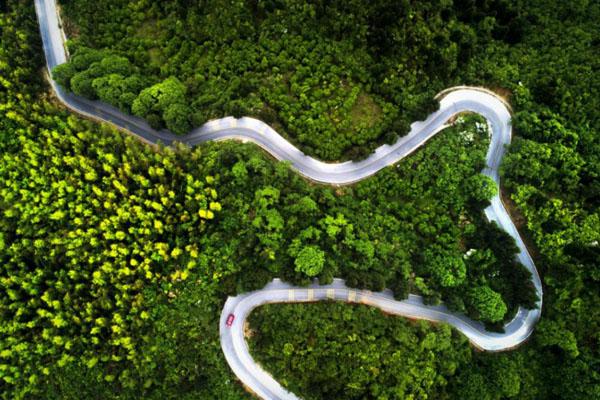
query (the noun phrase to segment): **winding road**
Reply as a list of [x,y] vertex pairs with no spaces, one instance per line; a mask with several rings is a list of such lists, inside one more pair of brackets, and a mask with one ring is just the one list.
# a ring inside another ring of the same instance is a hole
[[[459,113],[472,112],[482,115],[491,127],[491,141],[486,158],[487,167],[481,172],[491,177],[499,188],[498,168],[504,155],[505,147],[511,140],[511,116],[506,104],[493,93],[481,88],[461,88],[449,89],[439,96],[440,108],[425,120],[413,123],[409,134],[399,139],[394,145],[382,145],[368,158],[359,162],[326,163],[307,156],[262,121],[246,117],[238,119],[230,117],[211,121],[183,136],[176,136],[169,132],[153,130],[144,120],[123,113],[114,107],[101,102],[88,100],[65,91],[50,78],[51,85],[58,99],[68,108],[77,113],[99,121],[108,122],[148,143],[170,145],[178,141],[192,146],[211,140],[238,139],[255,143],[279,160],[288,160],[296,171],[310,180],[326,184],[341,185],[357,182],[404,158],[445,127],[449,119]],[[520,308],[512,320],[504,326],[505,333],[488,332],[482,324],[463,315],[451,312],[443,305],[435,306],[425,305],[421,296],[411,295],[404,301],[395,301],[390,291],[373,292],[349,288],[339,278],[329,285],[314,285],[307,287],[293,287],[276,279],[263,289],[228,298],[221,314],[220,327],[221,345],[226,358],[234,373],[253,392],[263,399],[298,399],[295,395],[287,391],[256,363],[250,355],[243,331],[244,322],[253,309],[266,303],[297,302],[310,302],[330,299],[354,303],[362,303],[379,308],[388,313],[413,318],[448,323],[465,335],[478,348],[489,351],[499,351],[512,348],[522,343],[530,336],[541,313],[543,292],[540,277],[528,252],[498,194],[484,211],[488,219],[494,221],[514,238],[519,249],[518,259],[532,274],[532,281],[539,299],[536,310]],[[48,70],[67,61],[65,39],[54,0],[35,0],[35,4]],[[226,325],[229,314],[234,314],[235,318],[231,326]]]

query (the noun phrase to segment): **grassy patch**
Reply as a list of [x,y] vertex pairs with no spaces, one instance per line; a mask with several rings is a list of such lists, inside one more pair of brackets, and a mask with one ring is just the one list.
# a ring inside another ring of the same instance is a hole
[[371,95],[361,90],[349,113],[350,121],[353,126],[364,128],[372,128],[381,122],[383,118],[383,112],[380,106],[376,102]]
[[154,19],[150,19],[141,23],[139,27],[136,31],[135,36],[145,39],[157,39],[155,40],[161,39],[163,30],[158,26],[158,22]]
[[162,52],[160,48],[156,47],[155,47],[148,49],[148,57],[149,55],[151,65],[158,67],[162,65],[164,61],[164,57]]

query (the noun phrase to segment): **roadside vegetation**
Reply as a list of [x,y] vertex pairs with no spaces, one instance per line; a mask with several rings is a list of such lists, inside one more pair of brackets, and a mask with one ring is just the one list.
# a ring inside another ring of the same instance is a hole
[[[448,18],[432,4],[416,3],[407,7],[396,1],[374,2],[310,2],[286,1],[214,2],[193,4],[188,2],[100,1],[75,0],[62,2],[72,58],[70,63],[56,68],[55,77],[66,87],[83,96],[101,99],[148,120],[152,126],[182,133],[211,119],[229,115],[257,117],[270,124],[309,154],[325,160],[365,158],[378,144],[391,143],[408,132],[411,123],[423,119],[436,108],[435,93],[445,87],[447,79],[457,79],[460,67],[469,59],[477,41],[490,41],[491,34],[470,26],[452,15]],[[397,18],[410,18],[410,27],[396,25]]]
[[469,349],[466,338],[446,325],[432,324],[425,321],[413,321],[385,315],[379,310],[367,306],[327,302],[310,304],[267,305],[257,309],[250,316],[250,347],[253,358],[268,368],[275,378],[285,386],[306,400],[331,399],[416,399],[424,398],[445,399],[475,399],[477,394],[486,399],[512,398],[525,392],[520,390],[534,379],[533,371],[524,369],[523,354],[502,353],[486,356],[489,361],[482,375],[473,376],[464,372],[478,365],[480,354]]
[[[493,192],[481,173],[488,137],[479,117],[466,115],[406,160],[354,186],[337,188],[311,184],[252,145],[228,142],[207,144],[194,149],[152,148],[108,127],[82,120],[56,105],[43,79],[43,57],[33,5],[25,0],[10,0],[0,6],[0,383],[2,399],[158,398],[250,399],[227,366],[219,346],[218,318],[226,296],[258,288],[276,276],[301,285],[316,277],[326,282],[335,276],[345,278],[350,285],[375,290],[390,286],[399,299],[414,291],[433,303],[441,301],[497,329],[519,306],[532,307],[535,301],[526,271],[514,259],[514,246],[506,234],[485,221],[482,211]],[[196,126],[208,119],[231,113],[253,115],[272,123],[313,154],[328,159],[364,155],[384,136],[428,114],[434,92],[459,81],[511,88],[517,137],[504,166],[506,195],[531,246],[546,287],[543,317],[530,343],[503,356],[476,352],[446,327],[390,319],[373,310],[345,305],[269,306],[251,317],[259,360],[303,395],[326,399],[338,387],[350,396],[372,398],[394,386],[401,393],[427,393],[430,397],[476,399],[599,398],[599,233],[598,87],[596,47],[598,12],[596,5],[555,5],[458,2],[455,9],[421,2],[414,6],[393,2],[404,17],[372,22],[379,30],[369,34],[371,17],[395,14],[350,3],[328,5],[249,2],[217,10],[218,3],[199,9],[176,2],[110,2],[64,2],[73,41],[72,71],[54,71],[65,84],[144,116],[157,126]],[[305,392],[308,382],[321,381],[306,346],[322,349],[324,366],[338,362],[329,346],[357,348],[373,368],[371,377],[345,369],[357,362],[339,362],[339,380]],[[478,53],[460,52],[455,64],[434,57],[443,47],[452,26],[467,30]],[[259,51],[243,43],[260,36],[261,29],[272,29],[267,50],[276,45],[282,60],[267,58],[264,71],[245,51]],[[392,367],[403,362],[383,360],[383,350],[394,347],[400,359],[425,368],[427,372]],[[413,18],[415,32],[397,22]],[[355,330],[356,344],[340,333]],[[310,334],[320,320],[326,331]],[[305,362],[310,376],[297,373]],[[505,11],[490,19],[492,9]],[[375,36],[383,43],[373,51]]]
[[[516,350],[500,354],[473,352],[465,358],[450,356],[442,350],[434,350],[430,363],[417,370],[398,368],[384,387],[397,385],[408,377],[410,394],[417,392],[428,382],[425,371],[436,371],[438,385],[427,389],[427,397],[443,399],[600,399],[599,309],[600,293],[600,133],[599,102],[600,88],[598,48],[600,15],[598,4],[589,2],[562,3],[541,0],[525,2],[479,1],[456,1],[453,10],[472,21],[479,19],[479,27],[487,26],[496,40],[475,55],[463,69],[463,83],[497,85],[510,89],[516,137],[504,162],[502,174],[506,200],[529,245],[544,284],[544,310],[531,340]],[[307,398],[322,399],[335,398],[331,387],[341,392],[340,398],[349,398],[356,392],[358,398],[378,398],[371,387],[387,376],[383,369],[363,370],[354,363],[353,354],[345,351],[351,348],[358,354],[365,354],[364,366],[387,361],[391,351],[387,346],[394,336],[382,333],[380,318],[367,318],[364,311],[357,311],[349,317],[347,309],[337,309],[337,305],[273,305],[256,310],[251,318],[253,353],[269,371]],[[458,362],[454,375],[447,377],[448,370],[435,365],[438,357],[450,357]],[[422,346],[413,345],[403,359],[408,363],[424,351]],[[315,358],[321,366],[338,367],[339,380],[328,369],[314,368]],[[407,392],[390,393],[388,398],[404,398]],[[354,341],[345,332],[361,332]],[[307,382],[324,382],[321,386],[308,386]],[[293,350],[293,357],[287,357],[286,347]],[[397,345],[393,350],[402,351],[403,345]],[[454,351],[460,354],[461,346],[455,346]],[[445,337],[436,333],[437,341]]]
[[380,310],[363,305],[354,305],[327,302],[311,304],[267,305],[255,310],[249,319],[250,325],[254,328],[249,339],[252,357],[271,369],[275,378],[295,393],[301,393],[303,399],[340,399],[391,398],[395,399],[418,398],[439,398],[450,381],[455,378],[459,368],[465,367],[472,357],[466,338],[446,325],[433,325],[424,321],[413,322],[405,319],[385,316]]

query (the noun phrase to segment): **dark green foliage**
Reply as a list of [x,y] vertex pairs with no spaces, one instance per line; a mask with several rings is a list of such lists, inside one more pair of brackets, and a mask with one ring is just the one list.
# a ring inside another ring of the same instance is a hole
[[186,88],[176,77],[170,77],[162,82],[142,90],[132,103],[132,112],[136,115],[146,118],[156,129],[162,126],[153,122],[158,121],[164,121],[168,129],[175,133],[186,133],[190,129],[190,125],[188,121],[190,111],[185,102],[185,96]]
[[115,106],[126,112],[130,112],[132,104],[140,91],[147,83],[146,79],[142,78],[136,67],[132,66],[127,58],[115,55],[107,51],[102,51],[80,47],[69,63],[57,66],[53,72],[54,79],[61,85],[77,94],[93,99],[99,99]]
[[[477,119],[466,117],[403,162],[349,188],[330,188],[309,184],[283,164],[275,164],[254,147],[231,143],[209,144],[196,151],[149,149],[107,129],[71,117],[48,102],[43,88],[41,46],[31,1],[13,0],[0,3],[0,213],[0,393],[3,398],[199,398],[232,399],[249,398],[227,367],[219,349],[217,320],[225,295],[261,287],[276,275],[302,285],[315,274],[323,283],[338,275],[353,286],[373,289],[392,288],[399,299],[418,291],[430,302],[444,301],[450,307],[490,321],[511,316],[518,306],[533,307],[536,299],[526,270],[514,260],[515,243],[494,224],[486,223],[481,212],[492,193],[489,181],[481,177],[487,134],[476,127]],[[390,388],[438,399],[600,399],[598,336],[600,326],[599,213],[600,188],[598,2],[459,0],[454,2],[346,1],[204,3],[64,0],[73,59],[53,72],[62,85],[128,111],[139,97],[140,114],[157,126],[180,132],[224,114],[259,116],[301,145],[304,150],[323,158],[365,157],[379,141],[391,142],[435,107],[434,92],[457,83],[505,87],[514,109],[515,140],[504,165],[505,201],[531,250],[546,286],[542,319],[528,345],[504,354],[473,353],[445,327],[414,326],[341,304],[338,312],[272,312],[257,325],[267,369],[281,372],[302,397],[319,395],[311,382],[323,382],[322,389],[345,397],[375,398]],[[210,193],[187,192],[189,176],[218,192],[218,204]],[[318,343],[327,359],[297,350]],[[137,221],[130,216],[136,206],[145,212]],[[144,248],[158,242],[169,244],[158,249]],[[146,279],[143,263],[156,275]],[[361,335],[348,337],[353,328]]]
[[[187,85],[186,102],[190,106],[193,125],[199,125],[209,119],[229,115],[248,115],[265,119],[309,153],[324,159],[365,158],[377,144],[394,141],[407,133],[412,122],[423,119],[439,105],[432,97],[450,81],[460,81],[460,65],[467,63],[481,44],[489,42],[493,36],[486,28],[468,24],[457,18],[449,3],[433,5],[420,2],[375,2],[343,1],[224,2],[216,0],[200,5],[177,2],[153,3],[114,1],[101,0],[92,5],[86,0],[64,1],[68,37],[73,38],[71,47],[75,55],[86,46],[111,50],[125,56],[156,83],[174,75]],[[155,124],[166,123],[163,116],[146,116]]]
[[[255,147],[236,143],[211,144],[195,149],[152,149],[105,127],[98,128],[59,110],[36,94],[36,84],[19,86],[25,94],[3,90],[1,125],[13,133],[3,145],[0,169],[1,183],[0,257],[2,261],[0,316],[0,366],[4,398],[75,398],[83,396],[105,398],[240,398],[241,388],[226,382],[232,379],[220,354],[216,324],[224,295],[261,287],[276,275],[301,284],[316,275],[323,283],[341,275],[354,285],[378,290],[393,284],[403,296],[411,284],[412,260],[418,262],[419,242],[435,245],[441,232],[439,246],[457,242],[452,237],[460,232],[458,214],[467,215],[470,196],[458,183],[478,174],[486,145],[486,135],[475,128],[476,118],[461,122],[398,168],[392,168],[352,188],[338,190],[308,184],[284,163],[274,164]],[[140,93],[145,112],[163,112],[180,103],[185,87],[174,77]],[[113,68],[91,50],[81,63],[113,72],[94,78],[91,86],[103,91],[102,79],[113,81],[126,63],[116,60]],[[38,39],[35,25],[22,24],[27,30],[18,33],[35,45]],[[415,218],[425,214],[428,221],[439,221],[434,233]],[[20,75],[8,73],[4,86],[11,89]],[[462,161],[456,169],[449,168],[458,153]],[[16,16],[33,10],[27,7],[13,9]],[[398,192],[404,192],[406,203],[398,201]],[[11,23],[13,15],[3,16],[3,23]],[[420,224],[421,232],[415,234],[412,227]],[[477,149],[469,154],[465,144]],[[22,50],[6,47],[17,54]]]
[[[257,289],[266,282],[269,276],[278,276],[297,284],[307,284],[314,275],[325,283],[336,277],[344,277],[351,286],[376,290],[393,287],[400,298],[405,297],[408,290],[423,294],[432,302],[464,298],[467,289],[474,284],[491,284],[513,311],[520,304],[533,308],[534,302],[521,302],[522,298],[529,299],[533,292],[526,275],[515,279],[516,271],[524,268],[514,261],[515,246],[511,238],[497,227],[490,231],[499,236],[488,243],[487,236],[490,225],[485,223],[480,208],[473,211],[473,198],[482,198],[479,190],[472,192],[463,188],[461,182],[476,178],[486,148],[487,134],[477,130],[478,117],[465,117],[404,162],[385,170],[353,187],[333,189],[320,186],[309,186],[284,164],[274,166],[235,143],[221,145],[226,153],[220,156],[218,171],[222,182],[235,182],[231,192],[220,193],[222,204],[232,204],[232,209],[225,208],[221,227],[227,244],[219,250],[226,253],[239,274],[228,276],[228,288]],[[486,269],[477,257],[465,258],[465,254],[470,248],[490,257],[487,262],[494,265]],[[471,311],[463,304],[454,300],[450,306],[463,311]],[[246,266],[257,268],[253,274],[244,273]],[[485,240],[480,242],[470,239],[481,237]],[[456,158],[463,160],[456,166]]]
[[434,326],[422,321],[412,323],[400,318],[390,317],[373,308],[336,303],[318,303],[307,305],[266,305],[253,312],[250,317],[251,336],[249,340],[252,356],[268,369],[279,382],[295,393],[301,393],[304,399],[311,400],[321,399],[442,398],[446,386],[462,368],[466,368],[471,357],[464,337],[453,332],[446,325]]
[[461,369],[457,377],[451,382],[451,386],[459,388],[453,393],[458,398],[468,400],[477,400],[482,399],[493,400],[519,398],[528,397],[531,389],[527,387],[531,378],[531,371],[523,371],[524,361],[521,354],[504,354],[500,353],[484,357],[476,355],[469,366]]

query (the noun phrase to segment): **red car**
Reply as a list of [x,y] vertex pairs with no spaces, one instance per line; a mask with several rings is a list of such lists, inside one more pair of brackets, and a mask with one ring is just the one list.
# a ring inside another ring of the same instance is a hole
[[234,314],[229,314],[226,321],[226,325],[227,327],[231,327],[233,323],[235,317]]

